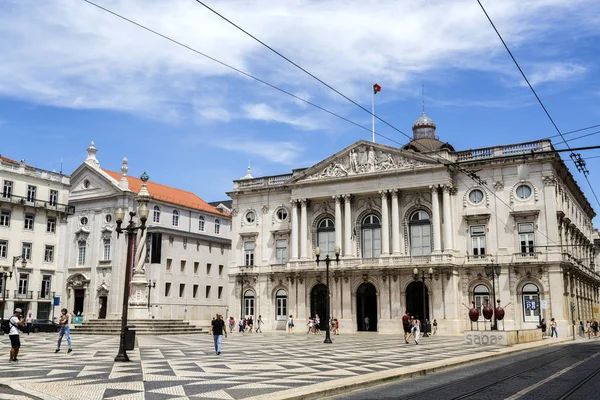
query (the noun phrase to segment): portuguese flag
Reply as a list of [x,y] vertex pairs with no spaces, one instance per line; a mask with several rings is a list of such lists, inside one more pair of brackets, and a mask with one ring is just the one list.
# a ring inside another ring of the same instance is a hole
[[376,82],[373,86],[373,93],[376,94],[381,91],[381,86],[378,84]]

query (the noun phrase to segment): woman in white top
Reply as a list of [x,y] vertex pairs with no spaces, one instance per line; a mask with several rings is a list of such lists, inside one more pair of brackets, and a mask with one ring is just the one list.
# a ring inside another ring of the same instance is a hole
[[293,329],[294,325],[293,320],[293,316],[291,315],[290,314],[288,320],[287,325],[287,329],[288,333],[293,333]]
[[30,311],[28,315],[26,318],[26,331],[27,335],[29,335],[31,330],[32,330],[33,319],[32,314]]
[[413,330],[415,342],[418,345],[420,342],[420,330],[421,326],[420,321],[418,318],[415,318],[413,325]]

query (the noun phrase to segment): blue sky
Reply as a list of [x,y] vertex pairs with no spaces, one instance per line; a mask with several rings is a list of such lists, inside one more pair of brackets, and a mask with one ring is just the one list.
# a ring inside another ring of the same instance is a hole
[[[61,169],[69,174],[86,158],[85,149],[94,139],[102,167],[118,171],[123,157],[129,158],[130,174],[140,175],[145,169],[154,181],[193,191],[208,201],[224,199],[234,180],[243,176],[250,161],[254,176],[287,173],[293,168],[309,166],[359,139],[370,139],[371,134],[155,36],[79,0],[41,2],[8,0],[0,8],[0,154],[47,169]],[[435,1],[373,1],[349,2],[341,0],[237,1],[211,1],[207,3],[354,100],[370,108],[372,83],[383,86],[376,98],[376,114],[408,134],[421,111],[421,85],[425,85],[426,112],[438,125],[438,136],[459,150],[534,140],[557,134],[518,73],[475,0]],[[487,0],[483,3],[562,132],[600,124],[600,50],[600,3],[594,0]],[[167,1],[97,0],[102,5],[369,128],[370,117],[191,0]],[[587,159],[591,184],[600,183],[600,158]],[[409,139],[379,122],[375,130],[403,144]],[[568,164],[594,208],[599,209],[584,179]],[[598,145],[599,134],[570,142],[573,147]],[[600,150],[581,152],[584,158],[600,156]],[[378,137],[377,142],[398,145]],[[598,129],[565,136],[575,137]],[[555,147],[564,148],[556,138]]]

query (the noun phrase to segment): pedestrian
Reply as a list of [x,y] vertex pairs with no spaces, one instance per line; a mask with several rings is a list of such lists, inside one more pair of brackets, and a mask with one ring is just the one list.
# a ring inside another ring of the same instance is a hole
[[556,327],[557,325],[554,317],[553,319],[552,317],[551,322],[551,337],[554,337],[555,333],[557,338],[558,338],[558,335]]
[[239,328],[239,333],[244,333],[245,327],[244,320],[243,316],[242,319],[241,317],[238,324]]
[[412,328],[410,324],[410,316],[408,311],[407,310],[405,314],[402,318],[402,322],[404,331],[404,335],[405,343],[408,344],[408,339]]
[[55,353],[59,353],[63,336],[66,336],[67,343],[68,345],[68,349],[67,353],[72,353],[72,344],[70,334],[70,329],[69,325],[70,321],[70,316],[67,312],[66,308],[61,309],[61,315],[59,318],[59,323],[60,327],[59,336]]
[[227,337],[227,332],[225,328],[225,324],[220,313],[216,313],[216,318],[212,320],[210,329],[209,333],[213,335],[215,350],[217,355],[221,355],[221,348],[222,344],[223,336]]
[[263,323],[261,315],[259,315],[259,316],[256,323],[257,325],[257,327],[255,331],[257,333],[262,333],[261,326]]
[[313,332],[313,326],[314,324],[312,316],[311,318],[310,316],[307,324],[308,328],[307,333],[308,335],[312,330]]
[[591,333],[592,329],[591,326],[591,322],[589,320],[585,322],[587,323],[586,324],[585,329],[588,335],[588,339],[591,339]]
[[251,315],[248,319],[249,334],[250,332],[251,334],[253,330],[253,326],[254,324],[252,316]]
[[582,320],[580,320],[579,327],[578,332],[579,330],[579,336],[582,337],[583,337],[584,333],[584,325]]
[[432,335],[436,335],[437,331],[437,325],[438,327],[437,321],[435,318],[433,321],[433,331]]
[[336,318],[334,321],[335,321],[335,329],[336,335],[339,335],[339,322]]
[[19,326],[22,326],[23,322],[22,309],[16,308],[14,311],[13,316],[8,320],[10,330],[9,333],[9,338],[11,343],[10,358],[9,362],[18,362],[18,355],[20,347],[20,337]]
[[421,325],[420,321],[417,316],[417,318],[415,318],[413,324],[413,328],[412,330],[414,333],[415,344],[420,344],[420,337]]
[[541,328],[542,336],[545,336],[546,334],[547,326],[545,320],[546,319],[542,319],[539,326],[537,327]]
[[592,323],[592,327],[595,338],[598,335],[599,325],[597,320],[595,318]]
[[370,320],[368,316],[365,316],[364,321],[364,327],[365,331],[369,331],[370,325]]
[[293,315],[289,315],[287,323],[287,329],[288,333],[293,333],[294,322],[293,319]]
[[229,325],[230,333],[232,333],[233,332],[233,328],[235,324],[235,321],[233,316],[230,316],[229,321]]
[[32,313],[30,311],[26,319],[26,331],[27,335],[29,335],[32,329],[33,321]]

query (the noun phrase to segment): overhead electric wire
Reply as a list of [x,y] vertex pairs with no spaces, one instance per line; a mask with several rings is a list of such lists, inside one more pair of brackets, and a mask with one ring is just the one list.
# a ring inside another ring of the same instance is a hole
[[[591,136],[595,135],[599,133],[600,133],[600,131],[596,131],[591,133],[590,133],[567,140],[567,142],[568,142],[580,139]],[[561,144],[560,142],[559,144]]]
[[[562,133],[564,135],[566,135],[574,133],[595,128],[600,127],[600,124],[596,125],[586,127]],[[555,135],[547,137],[549,139],[557,137],[560,137],[560,135]]]

